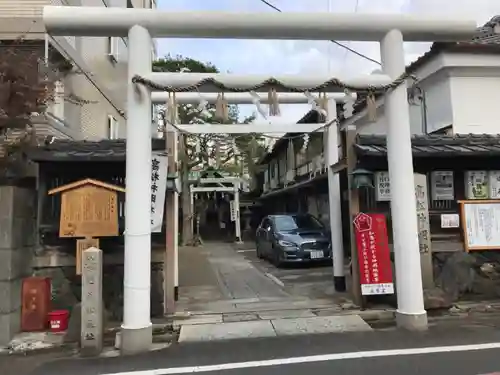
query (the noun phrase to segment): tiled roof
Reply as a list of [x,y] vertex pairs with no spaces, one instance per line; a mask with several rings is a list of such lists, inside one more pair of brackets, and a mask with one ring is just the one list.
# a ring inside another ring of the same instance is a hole
[[[419,157],[444,157],[467,156],[500,156],[500,135],[476,134],[447,136],[439,135],[424,135],[412,137],[412,155]],[[385,136],[373,135],[358,135],[355,146],[356,152],[359,156],[385,156],[387,152],[386,140]]]
[[[288,133],[284,135],[284,136],[277,140],[271,150],[264,155],[258,162],[259,165],[265,164],[270,162],[277,154],[280,151],[288,144],[288,139],[292,136],[300,134],[301,133]],[[325,118],[319,112],[314,110],[310,110],[296,123],[302,123],[306,124],[315,123],[320,123],[325,121]]]
[[[94,161],[111,162],[125,162],[126,144],[125,140],[80,141],[60,140],[55,139],[53,143],[32,148],[27,150],[26,154],[29,159],[36,162],[89,162]],[[161,150],[165,149],[165,141],[162,139],[153,139],[153,150]]]

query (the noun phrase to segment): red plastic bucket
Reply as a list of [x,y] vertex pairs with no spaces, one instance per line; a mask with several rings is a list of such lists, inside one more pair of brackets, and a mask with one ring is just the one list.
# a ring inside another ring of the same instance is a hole
[[69,316],[69,311],[67,310],[55,310],[57,311],[53,311],[48,314],[50,330],[52,332],[61,332],[67,330],[68,326]]

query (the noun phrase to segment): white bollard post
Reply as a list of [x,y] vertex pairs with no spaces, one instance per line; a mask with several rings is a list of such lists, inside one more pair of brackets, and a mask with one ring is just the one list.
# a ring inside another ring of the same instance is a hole
[[[338,173],[334,173],[331,167],[337,163],[339,159],[338,148],[338,124],[334,121],[324,133],[325,141],[325,157],[327,165],[328,187],[329,210],[333,268],[333,278],[335,290],[343,293],[346,289],[346,284],[344,270],[344,250],[341,205],[341,195],[339,177]],[[337,118],[336,100],[332,99],[328,99],[328,114],[327,123]]]
[[151,201],[151,128],[150,124],[152,116],[151,94],[149,89],[142,85],[134,85],[131,81],[134,74],[145,75],[151,72],[152,61],[151,46],[152,41],[149,32],[145,28],[136,25],[129,30],[128,37],[129,56],[127,96],[126,191],[125,212],[126,218],[124,264],[124,307],[121,340],[121,350],[125,355],[149,350],[152,343],[152,326],[150,316],[151,263]]
[[[400,327],[412,330],[427,330],[427,315],[424,307],[423,294],[418,236],[411,142],[409,107],[407,99],[407,88],[404,84],[385,94],[385,112],[387,124],[387,153],[389,172],[391,184],[391,209],[393,232],[396,274],[398,308],[397,313],[397,322]],[[395,79],[405,72],[403,36],[400,30],[392,30],[381,40],[381,54],[384,73]]]

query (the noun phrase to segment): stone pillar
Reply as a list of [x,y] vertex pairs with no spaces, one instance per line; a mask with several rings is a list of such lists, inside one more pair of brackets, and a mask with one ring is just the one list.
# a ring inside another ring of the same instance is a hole
[[31,271],[30,266],[35,244],[36,232],[35,188],[12,186],[0,186],[0,347],[8,344],[15,334],[20,331],[21,308],[21,291],[22,279],[30,275]]
[[415,174],[415,191],[418,228],[419,246],[421,263],[422,281],[424,289],[430,289],[435,286],[433,272],[434,272],[432,256],[432,248],[430,230],[428,196],[427,181],[427,176],[423,174]]
[[81,325],[81,354],[85,356],[94,356],[98,355],[102,352],[103,344],[104,321],[103,296],[102,289],[103,271],[102,269],[103,265],[102,250],[92,247],[83,252],[82,267],[82,302]]

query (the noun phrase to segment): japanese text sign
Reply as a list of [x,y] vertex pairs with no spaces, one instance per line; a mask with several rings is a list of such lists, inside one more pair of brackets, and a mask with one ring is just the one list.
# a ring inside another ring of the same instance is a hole
[[382,214],[370,214],[360,213],[354,218],[355,233],[359,263],[361,290],[363,295],[370,295],[393,294],[394,288],[392,271],[385,216]]
[[165,199],[167,184],[168,161],[167,156],[153,151],[151,170],[151,232],[156,233],[161,232],[162,228],[164,212]]

